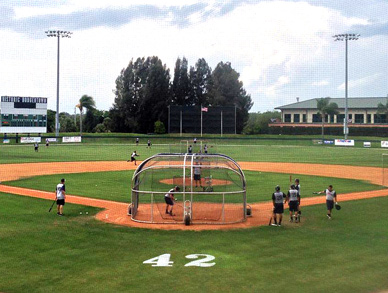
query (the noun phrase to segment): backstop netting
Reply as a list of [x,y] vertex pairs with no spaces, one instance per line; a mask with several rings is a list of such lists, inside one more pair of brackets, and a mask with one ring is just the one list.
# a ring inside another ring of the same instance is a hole
[[[188,216],[192,224],[225,224],[241,222],[246,220],[246,183],[244,173],[236,162],[228,156],[220,154],[207,154],[169,153],[155,155],[142,162],[134,173],[132,181],[131,218],[135,221],[149,223],[184,223]],[[174,205],[172,215],[166,213],[165,193],[176,186],[180,186],[180,192],[173,192],[177,200]],[[198,180],[194,180],[194,174],[200,174]]]

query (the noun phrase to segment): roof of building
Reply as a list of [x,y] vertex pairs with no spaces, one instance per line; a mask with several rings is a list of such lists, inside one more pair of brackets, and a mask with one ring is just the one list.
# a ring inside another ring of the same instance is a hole
[[[385,105],[388,103],[388,97],[368,97],[366,98],[348,98],[348,109],[376,109],[378,104],[381,103]],[[303,101],[282,106],[275,108],[276,109],[284,110],[289,109],[317,109],[317,99],[311,99],[309,100]],[[330,98],[330,102],[334,102],[337,103],[339,109],[345,108],[345,98]]]

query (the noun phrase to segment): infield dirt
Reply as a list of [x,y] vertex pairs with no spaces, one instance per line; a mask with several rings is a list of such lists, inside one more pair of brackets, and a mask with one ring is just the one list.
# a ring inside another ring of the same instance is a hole
[[[71,195],[67,195],[66,202],[71,203],[96,207],[105,209],[96,215],[97,219],[108,223],[133,227],[153,229],[178,230],[210,230],[233,229],[249,228],[262,225],[267,225],[272,212],[272,202],[260,203],[250,205],[252,209],[252,217],[249,217],[246,222],[234,224],[220,225],[194,225],[186,226],[182,224],[149,224],[134,222],[127,214],[129,204],[117,202],[83,197]],[[363,180],[376,184],[381,184],[382,180],[382,172],[380,168],[370,167],[360,167],[335,165],[289,163],[245,162],[238,162],[243,170],[293,174],[299,174],[328,177],[332,177]],[[14,164],[2,164],[0,174],[0,182],[1,182],[42,175],[76,173],[109,171],[134,170],[136,166],[128,162],[114,161],[93,161],[91,162],[72,162],[38,163]],[[13,194],[53,200],[55,196],[53,192],[48,192],[17,187],[13,187],[1,184],[0,191]],[[357,200],[377,197],[388,196],[388,189],[382,190],[342,194],[338,197],[340,202],[352,200]],[[316,197],[303,198],[301,206],[315,205],[325,203],[325,196]]]

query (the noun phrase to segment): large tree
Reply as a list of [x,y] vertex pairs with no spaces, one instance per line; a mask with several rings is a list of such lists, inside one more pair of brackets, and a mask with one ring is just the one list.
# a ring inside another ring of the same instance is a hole
[[200,105],[207,106],[209,105],[208,96],[209,85],[211,84],[211,69],[203,57],[196,62],[195,67],[191,67],[190,70],[189,76],[191,87],[191,96],[190,100],[192,100],[194,105]]
[[239,79],[240,75],[232,68],[231,63],[227,62],[226,63],[220,62],[216,67],[212,73],[211,82],[209,85],[209,105],[214,106],[235,106],[237,109],[237,132],[241,133],[248,119],[248,113],[253,105],[250,95],[248,95],[243,87],[243,83]]
[[170,101],[170,76],[169,71],[159,58],[155,56],[146,58],[138,58],[135,62],[131,60],[127,68],[123,69],[116,81],[115,100],[113,106],[110,111],[110,118],[112,119],[113,131],[122,132],[140,132],[145,133],[153,131],[155,121],[160,120],[166,124],[167,120],[167,106]]
[[80,111],[80,135],[82,135],[82,116],[84,109],[87,109],[89,111],[91,111],[95,109],[95,102],[92,96],[84,95],[80,98],[79,103],[76,107],[78,107]]
[[330,97],[326,97],[326,98],[315,99],[317,100],[317,106],[318,112],[317,114],[321,116],[322,124],[322,141],[324,138],[324,127],[325,119],[327,115],[335,115],[339,113],[337,103],[331,102],[330,101]]
[[177,58],[174,71],[174,76],[172,86],[172,103],[176,105],[193,105],[193,101],[190,94],[191,92],[188,70],[188,61],[184,56],[183,59]]
[[387,123],[388,113],[388,98],[386,104],[380,103],[378,104],[377,109],[377,114],[381,117],[379,118],[383,118],[381,116],[385,115],[385,120]]

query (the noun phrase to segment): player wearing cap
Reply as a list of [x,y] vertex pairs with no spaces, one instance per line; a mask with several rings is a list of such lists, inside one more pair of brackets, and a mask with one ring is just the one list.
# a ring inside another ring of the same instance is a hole
[[149,139],[147,142],[147,148],[151,148],[151,142]]
[[[175,188],[170,189],[168,193],[166,193],[164,199],[165,197],[166,207],[166,214],[171,214],[169,215],[174,216],[173,211],[173,207],[175,199],[174,196],[174,192],[179,192],[180,190],[181,189],[177,186],[173,187]],[[169,210],[169,206],[171,206],[170,211]]]
[[335,190],[334,190],[332,185],[329,185],[327,189],[323,191],[318,192],[318,194],[326,193],[326,197],[327,215],[328,219],[331,219],[331,213],[334,206],[334,202],[337,206],[337,195]]
[[136,144],[137,147],[139,143],[139,138],[137,137],[135,142]]
[[293,222],[293,218],[295,218],[295,222],[298,222],[298,207],[300,200],[299,194],[297,190],[295,189],[295,185],[291,185],[286,197],[286,201],[288,202],[289,206],[290,218],[290,222]]
[[277,226],[281,226],[282,218],[282,216],[284,212],[284,201],[286,197],[286,195],[282,192],[280,191],[280,187],[278,184],[275,188],[275,192],[272,194],[273,208],[273,216],[274,224],[271,225]]
[[65,179],[61,179],[61,183],[57,184],[56,191],[55,190],[56,194],[57,211],[57,215],[62,216],[63,216],[63,207],[65,204]]
[[188,153],[191,154],[192,154],[192,145],[189,145],[188,149]]

